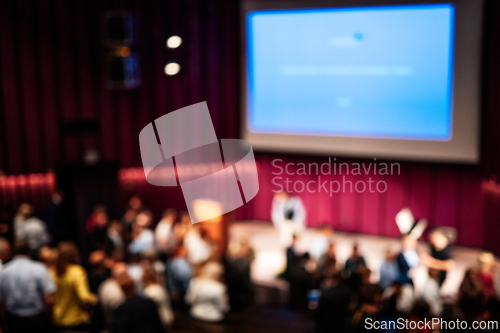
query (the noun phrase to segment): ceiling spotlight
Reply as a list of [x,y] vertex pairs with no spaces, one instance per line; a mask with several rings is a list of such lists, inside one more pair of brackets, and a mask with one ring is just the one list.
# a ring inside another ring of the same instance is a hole
[[175,36],[172,36],[167,39],[167,43],[166,43],[168,48],[173,49],[177,48],[181,45],[182,41],[182,38],[178,36],[174,35]]
[[172,62],[173,63],[168,63],[164,68],[164,70],[165,74],[170,76],[175,75],[180,71],[180,66],[178,63]]

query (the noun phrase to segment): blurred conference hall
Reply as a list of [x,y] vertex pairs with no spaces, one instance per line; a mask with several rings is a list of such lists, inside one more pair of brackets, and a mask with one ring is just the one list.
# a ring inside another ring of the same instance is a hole
[[500,332],[500,42],[500,0],[13,0],[0,2],[0,333],[246,333],[469,332]]

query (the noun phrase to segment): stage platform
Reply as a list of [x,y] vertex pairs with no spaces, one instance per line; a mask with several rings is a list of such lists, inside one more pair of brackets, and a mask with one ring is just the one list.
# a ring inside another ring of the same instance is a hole
[[[255,284],[264,287],[276,288],[286,292],[288,288],[287,281],[275,278],[286,266],[285,248],[280,245],[278,232],[270,222],[256,221],[243,221],[230,224],[229,234],[230,240],[235,240],[242,236],[248,237],[255,252],[255,260],[252,267],[251,275]],[[378,282],[379,276],[379,269],[384,259],[386,250],[390,249],[400,252],[400,240],[395,238],[339,232],[335,232],[333,237],[335,244],[338,265],[342,266],[350,255],[354,243],[358,243],[360,252],[364,257],[368,266],[372,272],[371,279],[373,283]],[[444,297],[455,297],[466,269],[477,266],[480,249],[452,246],[452,253],[455,264],[449,273],[441,292]],[[307,252],[314,238],[319,233],[318,229],[308,228],[299,236],[297,247],[300,252]],[[412,271],[417,295],[420,293],[427,278],[427,270],[425,266],[420,265]],[[419,241],[418,252],[431,253],[427,242]]]

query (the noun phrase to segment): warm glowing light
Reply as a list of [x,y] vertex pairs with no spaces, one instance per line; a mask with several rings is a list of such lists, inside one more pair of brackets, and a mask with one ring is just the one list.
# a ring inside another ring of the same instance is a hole
[[44,174],[38,174],[16,175],[7,176],[5,175],[0,175],[0,190],[7,187],[24,187],[28,185],[33,186],[47,186],[49,189],[52,188],[50,191],[55,190],[55,174],[51,173]]
[[165,66],[164,71],[166,75],[176,75],[180,70],[180,66],[178,63],[172,62],[173,63],[169,63]]
[[218,202],[211,200],[196,199],[192,203],[193,210],[196,217],[199,221],[204,221],[214,223],[219,223],[222,219],[223,209],[222,205]]
[[175,36],[172,36],[167,39],[167,43],[166,43],[168,48],[173,49],[178,48],[182,43],[182,38],[178,36],[174,35]]
[[117,55],[122,57],[126,57],[130,56],[131,52],[130,48],[128,47],[121,47],[117,49]]

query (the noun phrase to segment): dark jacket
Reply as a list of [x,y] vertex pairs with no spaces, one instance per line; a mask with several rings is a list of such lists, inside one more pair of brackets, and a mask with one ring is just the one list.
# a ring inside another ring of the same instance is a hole
[[403,284],[409,284],[413,285],[413,281],[410,277],[409,275],[410,267],[405,258],[403,254],[404,253],[399,253],[396,259],[396,261],[398,268],[399,272],[399,276],[398,280]]
[[160,319],[156,305],[152,300],[139,296],[134,296],[129,298],[116,309],[114,313],[114,321],[111,326],[110,333],[166,333],[165,329]]
[[318,302],[318,306],[315,312],[316,330],[317,333],[327,333],[334,332],[341,333],[346,331],[345,323],[347,314],[347,310],[350,300],[350,295],[348,287],[340,284],[324,289]]

